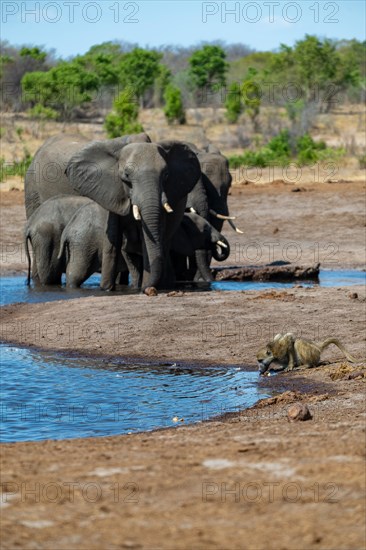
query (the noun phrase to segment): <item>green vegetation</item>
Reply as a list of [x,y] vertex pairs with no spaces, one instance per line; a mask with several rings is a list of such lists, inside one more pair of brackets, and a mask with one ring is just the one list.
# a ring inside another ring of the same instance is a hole
[[161,54],[155,51],[150,51],[139,48],[136,48],[129,53],[123,56],[122,60],[119,67],[119,83],[124,87],[128,87],[132,88],[136,96],[140,99],[143,97],[147,90],[153,86],[155,80],[160,74],[160,62]]
[[114,111],[107,115],[104,126],[107,132],[108,137],[112,138],[119,137],[126,134],[138,133],[143,131],[143,127],[137,122],[139,108],[134,95],[134,90],[130,88],[126,88],[116,99],[113,104]]
[[164,113],[167,119],[170,124],[176,122],[180,124],[185,124],[185,115],[181,93],[180,89],[172,84],[168,84],[165,90],[164,96],[165,104]]
[[[86,53],[67,60],[57,59],[52,51],[46,51],[40,46],[12,46],[6,42],[1,43],[0,91],[4,111],[28,111],[31,117],[39,121],[52,120],[69,121],[81,117],[103,116],[109,133],[114,135],[132,128],[141,128],[137,121],[138,105],[145,108],[162,107],[169,123],[184,123],[184,108],[201,106],[218,108],[225,104],[227,123],[236,123],[240,116],[244,124],[249,120],[256,136],[252,139],[259,139],[261,132],[271,135],[288,125],[293,140],[310,130],[315,117],[320,112],[327,112],[340,104],[365,101],[366,69],[365,65],[366,41],[350,40],[329,40],[306,34],[292,46],[282,44],[276,52],[254,52],[244,44],[202,43],[192,47],[167,46],[151,49],[124,42],[106,42],[94,45]],[[266,162],[273,152],[268,144],[255,151],[260,163]],[[262,107],[276,107],[277,120],[267,121],[261,114]],[[316,153],[291,151],[303,160],[322,154],[319,149]],[[132,104],[125,98],[133,94]]]
[[28,56],[34,60],[44,62],[46,59],[47,55],[48,54],[40,49],[41,48],[35,47],[32,48],[24,47],[20,49],[20,56],[22,57],[26,57]]
[[46,72],[33,72],[25,74],[22,80],[22,87],[27,99],[33,107],[38,104],[43,107],[47,107],[53,109],[58,112],[62,120],[71,120],[75,108],[93,100],[91,93],[99,88],[99,80],[98,76],[88,71],[82,69],[76,61],[72,63],[62,63]]
[[31,118],[42,121],[51,120],[56,120],[58,117],[58,113],[54,109],[47,107],[45,107],[40,104],[36,104],[33,108],[29,109],[28,112],[31,117]]
[[188,61],[189,63],[189,76],[191,77],[194,88],[201,90],[206,89],[211,90],[218,87],[222,87],[226,85],[226,74],[228,66],[225,52],[220,46],[210,45],[206,45],[200,49],[195,51]]
[[242,88],[238,82],[232,82],[229,87],[228,92],[225,103],[226,111],[226,117],[229,123],[236,123],[239,117],[243,110],[242,97]]
[[295,162],[299,165],[311,164],[321,160],[334,160],[344,155],[345,151],[339,147],[339,149],[327,148],[325,142],[315,142],[310,135],[306,133],[296,139],[292,139],[289,130],[284,130],[271,139],[265,146],[252,150],[245,151],[242,155],[236,155],[229,158],[230,167],[235,168],[242,166],[264,167],[269,166],[286,166],[291,162]]
[[32,157],[29,152],[25,147],[24,152],[23,158],[19,161],[15,161],[11,163],[5,161],[4,157],[0,157],[0,183],[6,180],[8,176],[21,176],[23,179],[32,161]]

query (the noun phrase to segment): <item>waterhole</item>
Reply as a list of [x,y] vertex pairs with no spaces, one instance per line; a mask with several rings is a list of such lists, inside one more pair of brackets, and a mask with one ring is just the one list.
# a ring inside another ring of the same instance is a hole
[[269,390],[258,386],[258,372],[252,372],[232,366],[215,366],[205,367],[175,363],[135,363],[127,364],[118,359],[76,358],[48,352],[41,352],[5,345],[0,348],[2,369],[1,388],[1,442],[104,436],[138,432],[199,422],[227,412],[241,410],[254,404],[257,400],[269,396]]

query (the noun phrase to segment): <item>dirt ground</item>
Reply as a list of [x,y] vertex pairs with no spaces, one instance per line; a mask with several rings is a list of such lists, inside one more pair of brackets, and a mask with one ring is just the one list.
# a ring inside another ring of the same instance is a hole
[[[250,409],[206,422],[147,433],[102,438],[1,444],[2,495],[1,500],[2,544],[5,549],[115,549],[119,548],[216,549],[360,549],[365,547],[365,374],[366,340],[364,331],[366,298],[364,286],[308,289],[300,285],[283,291],[208,292],[128,296],[102,296],[40,304],[16,304],[2,308],[2,340],[23,345],[66,352],[212,364],[234,364],[256,369],[255,353],[260,345],[281,330],[291,330],[298,335],[318,340],[335,334],[360,361],[353,366],[343,360],[341,352],[333,346],[323,353],[326,364],[316,369],[261,379],[260,384],[278,394]],[[232,247],[231,265],[260,264],[282,259],[306,265],[316,263],[333,269],[365,267],[364,182],[289,185],[280,182],[261,186],[251,184],[234,187],[229,203],[244,236],[225,230]],[[2,193],[2,274],[24,271],[21,243],[21,226],[24,220],[21,192]],[[288,422],[287,410],[293,402],[307,403],[313,419],[303,422]]]

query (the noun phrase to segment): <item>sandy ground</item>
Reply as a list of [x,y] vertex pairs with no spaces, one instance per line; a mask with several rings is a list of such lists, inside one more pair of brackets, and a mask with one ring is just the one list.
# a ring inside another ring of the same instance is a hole
[[[211,421],[148,433],[105,438],[2,444],[2,544],[4,548],[41,549],[188,548],[247,549],[362,549],[365,544],[365,400],[365,287],[307,289],[300,286],[282,291],[222,292],[148,296],[105,296],[41,304],[16,304],[2,309],[2,337],[5,341],[64,352],[187,361],[193,364],[226,363],[255,368],[256,348],[282,329],[316,340],[336,334],[360,361],[351,367],[333,346],[324,353],[325,365],[312,370],[262,379],[261,385],[279,394],[251,409]],[[225,231],[232,245],[231,264],[251,264],[283,259],[303,264],[318,262],[330,268],[364,268],[365,254],[364,183],[303,184],[296,193],[293,186],[281,183],[259,186],[247,185],[233,189],[230,211],[238,215],[238,225],[245,231],[244,237]],[[15,191],[2,194],[2,247],[20,244],[23,216],[21,193]],[[290,423],[285,415],[290,404],[299,401],[309,404],[312,420]],[[23,271],[21,249],[9,256],[8,248],[2,273]],[[349,379],[357,371],[361,376]]]

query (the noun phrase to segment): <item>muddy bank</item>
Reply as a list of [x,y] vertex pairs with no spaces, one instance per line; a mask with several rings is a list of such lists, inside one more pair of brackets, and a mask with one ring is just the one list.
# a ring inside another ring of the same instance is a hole
[[[107,354],[115,356],[189,361],[249,365],[255,366],[257,348],[279,332],[290,331],[307,338],[319,340],[335,335],[347,344],[354,355],[364,357],[365,287],[356,285],[348,288],[297,288],[280,291],[208,292],[161,294],[151,297],[143,295],[115,296],[111,293],[102,296],[33,304],[16,304],[2,308],[1,339],[13,343],[47,349]],[[334,359],[341,356],[333,346],[325,352],[325,358]]]
[[[261,403],[253,409],[229,416],[224,420],[150,433],[107,438],[8,444],[1,447],[2,497],[2,541],[5,548],[77,549],[124,548],[202,548],[311,549],[328,548],[359,549],[365,545],[364,518],[365,511],[364,442],[365,432],[364,379],[332,381],[330,377],[343,370],[333,365],[307,372],[301,378],[331,385],[333,391],[288,392],[276,399]],[[304,422],[287,422],[287,410],[293,402],[307,403],[313,419]],[[299,373],[286,376],[289,381],[299,377]]]

